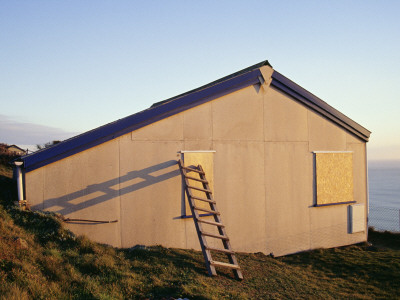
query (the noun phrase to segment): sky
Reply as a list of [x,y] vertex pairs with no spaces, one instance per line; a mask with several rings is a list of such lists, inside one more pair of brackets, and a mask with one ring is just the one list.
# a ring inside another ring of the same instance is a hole
[[0,0],[0,142],[22,146],[41,144],[54,140],[62,140],[148,108],[151,104],[190,90],[267,59],[274,68],[372,132],[368,148],[369,160],[400,160],[400,1],[353,1],[349,0],[325,1],[148,1],[74,1],[12,1]]

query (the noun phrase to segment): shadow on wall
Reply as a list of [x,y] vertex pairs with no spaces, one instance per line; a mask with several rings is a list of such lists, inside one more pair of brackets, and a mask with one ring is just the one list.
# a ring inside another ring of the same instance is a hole
[[[63,196],[44,200],[42,204],[32,206],[32,209],[39,210],[43,209],[66,215],[104,202],[112,199],[164,181],[180,175],[179,167],[177,169],[177,161],[171,160],[139,170],[129,172],[125,175],[101,183],[90,185],[83,189]],[[142,181],[130,184],[128,182],[137,179]],[[171,166],[175,166],[173,170],[171,170]]]

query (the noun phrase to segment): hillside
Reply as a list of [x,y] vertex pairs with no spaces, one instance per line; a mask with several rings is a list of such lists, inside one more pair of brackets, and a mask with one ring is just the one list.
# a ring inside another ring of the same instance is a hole
[[244,272],[244,281],[236,281],[230,272],[219,271],[220,276],[213,278],[207,277],[201,252],[191,250],[171,249],[160,247],[140,247],[136,249],[118,249],[92,242],[85,237],[77,237],[63,228],[61,219],[52,214],[19,210],[12,202],[16,200],[15,185],[11,178],[12,171],[6,164],[0,165],[0,299],[147,299],[169,299],[173,298],[206,299],[228,299],[309,298],[313,299],[358,298],[362,299],[393,298],[400,296],[400,243],[398,235],[372,232],[374,246],[363,244],[333,249],[321,249],[280,258],[273,258],[259,253],[251,254],[239,253],[238,258]]

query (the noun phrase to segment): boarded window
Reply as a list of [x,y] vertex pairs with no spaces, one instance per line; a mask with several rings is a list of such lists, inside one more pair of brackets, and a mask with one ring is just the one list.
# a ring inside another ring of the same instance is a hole
[[324,205],[354,202],[353,187],[353,153],[349,152],[315,152],[316,176],[316,205]]

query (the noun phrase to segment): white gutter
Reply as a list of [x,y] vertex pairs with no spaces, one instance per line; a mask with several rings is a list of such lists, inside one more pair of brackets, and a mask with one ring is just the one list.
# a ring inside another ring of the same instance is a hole
[[18,200],[20,201],[24,200],[23,183],[23,178],[22,174],[21,167],[23,164],[23,162],[19,162],[17,160],[14,164],[16,169],[17,184],[18,196]]

